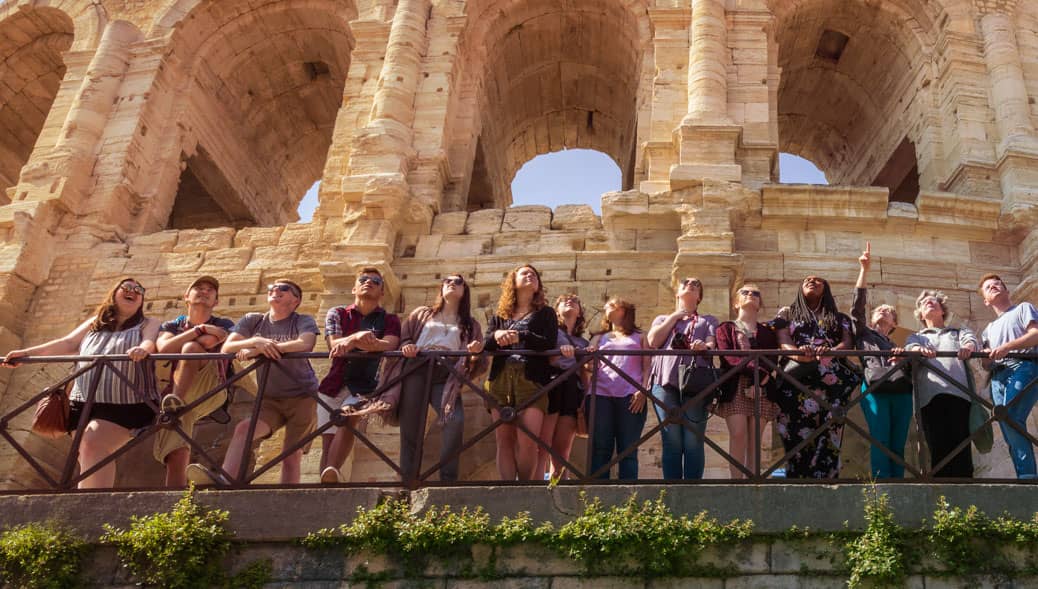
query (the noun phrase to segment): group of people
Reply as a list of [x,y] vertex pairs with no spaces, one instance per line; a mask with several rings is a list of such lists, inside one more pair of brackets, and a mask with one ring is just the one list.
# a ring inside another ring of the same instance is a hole
[[[674,312],[655,317],[646,333],[637,327],[635,304],[615,296],[604,304],[600,331],[588,340],[586,310],[578,295],[564,294],[550,304],[538,270],[526,263],[505,275],[497,305],[485,331],[472,315],[470,287],[462,274],[446,274],[433,305],[416,308],[403,320],[381,307],[386,285],[377,268],[363,268],[355,278],[352,304],[328,310],[324,334],[332,364],[320,381],[307,358],[282,358],[289,352],[312,352],[320,332],[313,316],[297,313],[304,291],[295,281],[280,278],[267,286],[268,310],[233,321],[214,315],[220,284],[214,276],[199,276],[185,292],[186,313],[165,324],[144,315],[145,287],[131,277],[119,281],[91,317],[62,338],[6,354],[8,367],[29,356],[125,354],[130,362],[115,362],[77,376],[70,391],[70,432],[84,424],[78,455],[83,488],[113,487],[116,464],[94,467],[162,413],[172,414],[189,437],[197,421],[225,404],[226,391],[202,398],[234,373],[234,363],[205,357],[177,360],[163,379],[146,360],[151,353],[233,353],[238,364],[263,356],[272,361],[260,377],[266,386],[258,412],[236,424],[222,466],[190,464],[191,445],[166,427],[156,433],[154,456],[164,466],[168,486],[220,482],[246,474],[246,443],[285,429],[281,482],[298,484],[305,437],[321,427],[321,482],[340,482],[340,470],[354,443],[354,428],[364,416],[377,415],[400,428],[400,470],[407,480],[421,475],[420,438],[430,406],[441,423],[439,478],[457,481],[465,420],[462,393],[483,375],[485,406],[495,420],[509,413],[495,430],[497,471],[503,481],[566,477],[573,440],[581,425],[590,423],[591,472],[605,479],[614,461],[619,479],[638,479],[638,445],[651,404],[661,423],[663,478],[702,479],[706,423],[711,414],[723,418],[728,428],[732,479],[757,471],[763,429],[772,422],[788,453],[787,478],[837,478],[840,468],[841,422],[827,423],[858,391],[872,437],[887,449],[873,446],[870,463],[875,478],[900,478],[909,421],[917,409],[936,476],[971,477],[973,469],[968,445],[972,374],[964,360],[983,350],[994,404],[1007,405],[1012,424],[1000,423],[1018,477],[1035,478],[1035,456],[1025,424],[1038,396],[1038,363],[1009,353],[1038,351],[1038,310],[1028,302],[1012,304],[1007,286],[996,274],[984,275],[978,292],[997,317],[979,337],[965,327],[948,327],[947,296],[927,289],[917,298],[915,315],[923,327],[900,347],[889,338],[899,323],[895,308],[883,304],[868,312],[867,279],[872,257],[868,246],[863,253],[850,317],[840,312],[827,280],[812,275],[803,280],[792,303],[770,318],[765,315],[761,289],[750,281],[737,288],[731,322],[698,312],[705,286],[692,276],[677,285]],[[710,350],[784,350],[790,353],[766,361],[748,360],[745,354],[694,354]],[[897,363],[908,351],[924,357],[912,371]],[[861,366],[832,349],[882,353],[861,356]],[[458,352],[429,365],[426,351]],[[653,354],[641,350],[688,350],[693,353]],[[401,351],[400,355],[382,358],[382,351]],[[584,354],[598,351],[595,363]]]

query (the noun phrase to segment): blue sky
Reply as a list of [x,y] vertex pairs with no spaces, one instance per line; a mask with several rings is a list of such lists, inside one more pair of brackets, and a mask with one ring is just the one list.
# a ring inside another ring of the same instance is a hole
[[[619,167],[606,155],[597,151],[582,149],[572,149],[539,156],[531,160],[520,169],[512,183],[513,201],[514,205],[540,204],[554,207],[561,204],[589,204],[599,214],[602,193],[620,190],[621,174]],[[799,157],[782,153],[780,157],[780,182],[788,183],[827,184],[824,176],[812,163]],[[320,182],[316,182],[306,194],[299,208],[300,222],[309,222],[317,205],[317,190]]]

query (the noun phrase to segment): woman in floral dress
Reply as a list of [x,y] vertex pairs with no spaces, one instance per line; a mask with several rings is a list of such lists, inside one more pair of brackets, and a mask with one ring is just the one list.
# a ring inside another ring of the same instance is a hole
[[[845,359],[822,355],[829,350],[853,350],[852,325],[850,318],[839,312],[828,282],[816,276],[809,276],[804,280],[793,304],[780,310],[775,322],[779,342],[782,349],[799,351],[784,368],[786,375],[796,379],[812,394],[807,394],[786,378],[779,378],[777,401],[781,411],[775,424],[788,454],[833,416],[827,402],[832,408],[845,407],[860,378]],[[790,457],[786,469],[787,478],[837,478],[840,470],[839,455],[843,425],[832,424]]]

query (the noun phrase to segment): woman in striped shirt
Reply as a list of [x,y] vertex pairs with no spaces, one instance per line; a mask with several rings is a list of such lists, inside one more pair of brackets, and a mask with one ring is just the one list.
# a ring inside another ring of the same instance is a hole
[[[144,317],[143,308],[145,289],[139,282],[130,277],[119,280],[96,310],[93,317],[85,321],[64,337],[26,349],[11,351],[4,359],[5,364],[16,365],[19,357],[61,355],[125,355],[133,362],[115,361],[103,366],[93,396],[90,389],[99,368],[90,370],[76,378],[69,396],[71,409],[69,420],[70,431],[75,431],[80,421],[84,421],[84,429],[78,452],[80,472],[88,471],[131,439],[134,431],[151,425],[154,421],[157,398],[153,366],[141,361],[155,351],[159,320]],[[114,486],[116,471],[114,461],[79,481],[78,488],[110,488]],[[93,403],[87,416],[83,415],[92,396]],[[89,363],[81,362],[77,368],[84,368]],[[125,380],[116,374],[116,369],[123,374]]]

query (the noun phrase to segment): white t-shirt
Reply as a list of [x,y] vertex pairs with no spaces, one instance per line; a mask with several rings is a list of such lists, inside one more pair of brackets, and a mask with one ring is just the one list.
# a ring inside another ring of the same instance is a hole
[[432,349],[437,350],[458,350],[462,349],[461,334],[461,328],[455,323],[445,324],[439,315],[431,317],[426,321],[416,344],[419,349],[424,350]]
[[[1038,322],[1038,311],[1032,303],[1024,302],[1013,306],[988,325],[982,332],[982,337],[985,347],[992,349],[996,348],[1021,336],[1027,331],[1028,326],[1033,322]],[[1033,348],[1019,350],[1020,352],[1033,353],[1038,352],[1038,348]]]

